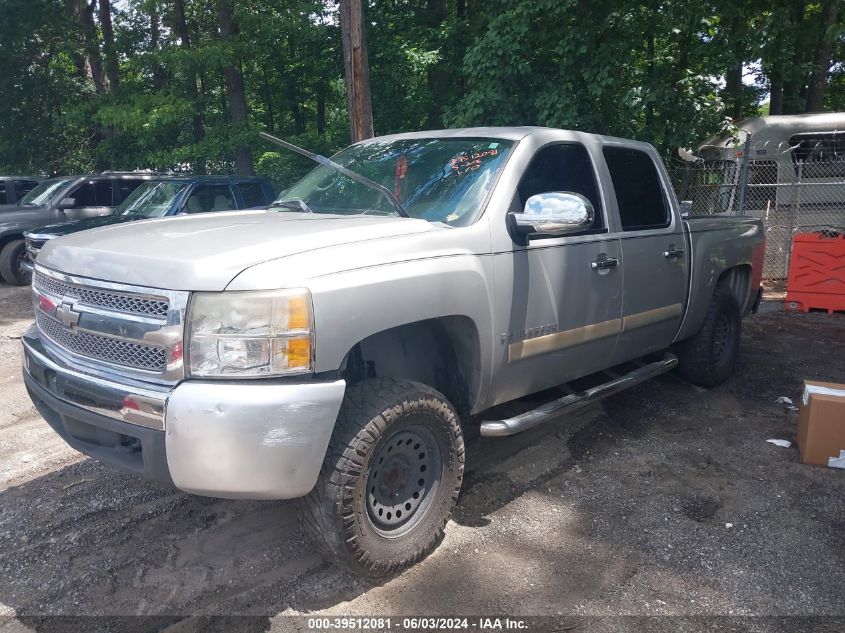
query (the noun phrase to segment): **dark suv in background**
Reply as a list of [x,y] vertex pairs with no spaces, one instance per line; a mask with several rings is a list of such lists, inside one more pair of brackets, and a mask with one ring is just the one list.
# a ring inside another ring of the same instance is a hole
[[107,217],[97,217],[59,223],[30,230],[25,232],[26,248],[28,259],[23,265],[30,268],[41,248],[47,240],[89,229],[145,219],[159,218],[177,215],[265,207],[274,200],[274,191],[268,179],[257,177],[233,176],[169,176],[145,182],[123,201],[113,214]]
[[30,270],[26,263],[26,252],[23,234],[26,230],[53,222],[109,215],[142,183],[153,178],[162,178],[160,174],[137,172],[105,172],[101,174],[51,178],[42,182],[28,193],[14,206],[4,207],[0,214],[0,279],[16,285],[29,284]]
[[33,189],[38,186],[42,179],[37,177],[19,176],[14,177],[4,176],[0,176],[0,212],[6,206],[13,206],[17,203],[28,193]]

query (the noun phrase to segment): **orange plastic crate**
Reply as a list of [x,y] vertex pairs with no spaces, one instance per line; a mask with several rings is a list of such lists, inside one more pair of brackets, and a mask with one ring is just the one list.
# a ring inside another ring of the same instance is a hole
[[845,235],[832,232],[815,232],[795,235],[793,239],[787,286],[785,305],[787,310],[806,312],[815,309],[825,310],[831,313],[835,311],[845,311]]

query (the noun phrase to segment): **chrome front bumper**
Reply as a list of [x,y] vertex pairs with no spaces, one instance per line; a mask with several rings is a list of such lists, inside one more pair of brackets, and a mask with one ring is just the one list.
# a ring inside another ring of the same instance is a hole
[[173,387],[143,385],[80,372],[58,359],[45,348],[34,326],[23,337],[25,381],[31,397],[42,416],[71,446],[90,456],[153,479],[168,482],[187,492],[213,497],[269,499],[295,498],[308,493],[316,482],[345,390],[345,381],[292,383],[278,380],[238,381],[185,381]]

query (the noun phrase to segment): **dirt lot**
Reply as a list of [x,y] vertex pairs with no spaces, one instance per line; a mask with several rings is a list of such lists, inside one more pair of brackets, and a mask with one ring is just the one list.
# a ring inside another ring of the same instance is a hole
[[[0,285],[0,592],[0,617],[0,631],[46,630],[44,615],[168,615],[170,623],[197,614],[251,614],[265,618],[260,630],[282,627],[283,615],[322,612],[333,614],[459,614],[592,616],[597,615],[680,615],[845,616],[845,471],[800,465],[797,451],[766,444],[768,438],[794,439],[797,414],[775,402],[783,394],[797,401],[802,378],[845,382],[845,317],[784,314],[774,302],[745,322],[741,365],[732,381],[709,392],[667,375],[579,414],[510,440],[471,440],[464,491],[443,543],[432,556],[406,573],[380,584],[364,583],[324,563],[297,529],[294,502],[234,502],[194,497],[120,473],[83,457],[62,443],[36,415],[20,380],[19,337],[30,319],[27,290]],[[781,624],[760,622],[754,630],[781,630]]]

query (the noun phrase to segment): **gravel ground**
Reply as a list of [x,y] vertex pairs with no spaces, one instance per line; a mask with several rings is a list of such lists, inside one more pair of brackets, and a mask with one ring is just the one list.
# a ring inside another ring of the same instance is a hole
[[[775,402],[780,395],[798,401],[803,378],[845,382],[845,316],[790,315],[773,302],[745,321],[741,361],[734,378],[717,389],[703,391],[668,374],[546,427],[509,439],[469,441],[467,477],[456,514],[439,549],[421,564],[383,583],[363,582],[324,563],[298,530],[293,502],[236,502],[195,497],[126,475],[84,457],[62,443],[33,410],[20,379],[19,338],[30,320],[27,289],[0,286],[0,595],[0,631],[49,630],[47,615],[160,615],[172,630],[189,630],[178,621],[191,615],[259,615],[260,630],[284,628],[285,615],[309,614],[358,615],[543,615],[575,618],[577,630],[592,630],[588,616],[835,616],[832,626],[845,625],[845,471],[802,465],[797,451],[767,444],[769,438],[795,439],[797,414]],[[696,628],[695,619],[659,619],[619,621],[613,630],[655,630],[669,621],[671,630]],[[783,621],[762,619],[746,630],[783,630]]]

